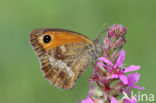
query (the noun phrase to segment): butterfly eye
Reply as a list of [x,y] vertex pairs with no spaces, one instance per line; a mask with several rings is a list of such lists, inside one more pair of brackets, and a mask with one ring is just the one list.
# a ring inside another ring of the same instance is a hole
[[51,40],[51,36],[49,35],[45,35],[43,38],[44,43],[49,43]]

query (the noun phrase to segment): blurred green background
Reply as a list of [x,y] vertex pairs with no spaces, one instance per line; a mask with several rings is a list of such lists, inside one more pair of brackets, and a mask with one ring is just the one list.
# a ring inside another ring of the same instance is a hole
[[76,103],[82,99],[86,98],[88,90],[89,90],[88,79],[92,72],[91,66],[87,71],[77,82],[74,88],[68,91],[59,89],[51,85],[48,81],[44,79],[40,70],[40,65],[38,60],[30,44],[29,38],[29,34],[32,30],[36,28],[47,27],[52,27],[63,28],[79,32],[88,36],[89,38],[94,39],[98,30],[102,24],[107,23],[108,25],[117,24],[122,24],[128,28],[127,38],[127,42],[125,46],[126,54],[126,59],[124,63],[128,66],[128,65],[133,64],[137,65],[139,64],[143,67],[138,72],[142,74],[138,85],[143,86],[147,89],[139,92],[141,93],[154,94],[156,95],[156,65],[156,7],[156,0],[0,0],[0,66],[0,103]]

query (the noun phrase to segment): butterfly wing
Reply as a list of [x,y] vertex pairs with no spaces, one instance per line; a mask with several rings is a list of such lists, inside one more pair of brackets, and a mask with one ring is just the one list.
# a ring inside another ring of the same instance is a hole
[[[48,79],[51,83],[61,88],[68,89],[72,88],[74,85],[77,79],[86,69],[93,60],[93,59],[97,57],[98,54],[97,53],[94,46],[93,41],[82,35],[78,33],[67,30],[59,29],[36,29],[31,32],[30,37],[31,43],[40,60],[41,65],[43,73],[44,73],[44,77]],[[45,35],[49,35],[51,37],[51,41],[50,41],[47,43],[44,42],[44,37]]]

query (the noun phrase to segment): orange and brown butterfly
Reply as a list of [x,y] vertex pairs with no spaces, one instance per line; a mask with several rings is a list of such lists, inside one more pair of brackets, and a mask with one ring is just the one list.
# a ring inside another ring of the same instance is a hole
[[61,29],[57,29],[51,28],[53,29],[47,28],[42,28],[40,29],[36,29],[31,32],[30,37],[31,44],[39,59],[40,60],[41,68],[43,72],[45,78],[49,80],[52,84],[60,88],[65,89],[71,89],[74,85],[76,81],[81,75],[95,59],[99,56],[101,51],[100,47],[101,43],[99,39],[93,40],[91,40],[87,37],[83,35],[82,34],[67,30]]

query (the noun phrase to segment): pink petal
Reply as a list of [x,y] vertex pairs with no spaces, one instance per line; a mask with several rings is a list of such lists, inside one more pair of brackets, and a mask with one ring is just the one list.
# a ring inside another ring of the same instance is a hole
[[116,74],[112,74],[112,79],[116,79],[120,77]]
[[117,60],[116,64],[116,68],[120,68],[122,65],[125,58],[125,52],[126,51],[122,50],[120,51],[120,55]]
[[136,97],[131,98],[133,99],[129,99],[125,98],[123,101],[123,103],[137,103],[136,98]]
[[118,102],[115,97],[112,97],[111,99],[111,103],[118,103]]
[[101,58],[98,58],[98,60],[102,60],[104,62],[108,64],[113,68],[114,66],[112,62],[107,59],[103,57],[99,57]]
[[133,103],[137,103],[136,98],[135,96],[134,98],[133,98],[128,102]]
[[137,89],[144,89],[144,87],[140,87],[136,85],[131,86]]
[[103,67],[105,67],[105,65],[103,63],[99,62],[97,62],[97,65],[99,65]]
[[122,74],[120,75],[119,76],[120,79],[125,85],[128,84],[128,80],[126,76]]
[[140,69],[140,66],[138,65],[139,66],[131,65],[129,67],[125,68],[124,73],[128,72],[135,71]]
[[137,72],[135,73],[128,74],[128,81],[130,85],[138,82],[140,77],[140,73],[139,75]]
[[129,85],[126,89],[126,93],[127,91],[129,98],[130,96],[130,87]]
[[97,65],[99,65],[105,68],[110,72],[111,70],[109,67],[100,62],[97,62]]

